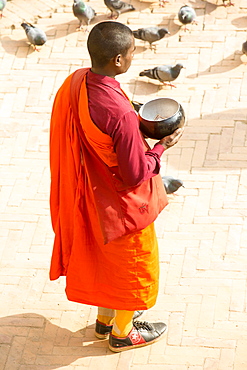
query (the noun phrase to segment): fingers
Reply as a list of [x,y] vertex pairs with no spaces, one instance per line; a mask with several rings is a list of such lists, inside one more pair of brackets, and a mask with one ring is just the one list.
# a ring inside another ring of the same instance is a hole
[[177,143],[181,137],[184,131],[184,128],[178,128],[170,135],[165,137],[159,141],[159,145],[160,144],[166,149],[171,147]]
[[184,126],[183,128],[179,128],[174,131],[170,136],[170,137],[174,137],[174,138],[178,136],[181,137],[183,133],[184,129]]

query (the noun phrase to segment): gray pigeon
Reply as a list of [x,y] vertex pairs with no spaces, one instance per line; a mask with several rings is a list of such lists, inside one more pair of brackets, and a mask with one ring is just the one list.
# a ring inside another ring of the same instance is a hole
[[182,185],[183,187],[183,181],[179,179],[176,179],[170,176],[163,176],[162,179],[165,189],[167,194],[170,194],[176,192]]
[[36,51],[40,51],[36,48],[36,46],[40,46],[44,44],[47,40],[47,37],[44,31],[38,28],[33,26],[32,24],[23,22],[21,25],[24,29],[28,39],[30,43],[34,48]]
[[242,49],[243,55],[244,53],[247,57],[247,41],[243,43],[242,45]]
[[72,6],[74,16],[77,17],[80,22],[78,30],[81,30],[82,28],[82,24],[89,26],[90,23],[93,18],[97,15],[94,9],[90,6],[85,4],[83,1],[79,0],[74,0],[73,7]]
[[152,43],[157,41],[160,40],[165,37],[166,34],[170,34],[170,33],[167,28],[162,28],[155,26],[153,27],[139,28],[138,30],[134,30],[133,33],[134,37],[137,39],[138,39],[149,42],[150,46],[151,49],[152,47]]
[[5,8],[7,1],[8,0],[0,0],[0,18],[2,18],[3,14],[2,13],[4,8]]
[[[186,26],[188,24],[196,23],[195,21],[196,15],[195,10],[191,7],[187,5],[184,6],[183,6],[179,9],[178,16],[179,20],[182,24]],[[184,30],[186,31],[187,29],[185,26]]]
[[[184,68],[182,64],[179,63],[174,66],[168,65],[164,65],[158,66],[152,69],[148,69],[141,72],[140,72],[139,76],[144,76],[149,77],[149,78],[158,80],[164,84],[164,85],[168,85],[172,87],[176,87],[175,85],[171,84],[171,81],[174,81],[179,75],[182,68]],[[170,83],[166,83],[167,80]]]
[[125,2],[121,0],[104,0],[104,2],[107,7],[111,12],[111,13],[110,17],[113,19],[117,19],[121,13],[135,10],[135,9],[132,5]]

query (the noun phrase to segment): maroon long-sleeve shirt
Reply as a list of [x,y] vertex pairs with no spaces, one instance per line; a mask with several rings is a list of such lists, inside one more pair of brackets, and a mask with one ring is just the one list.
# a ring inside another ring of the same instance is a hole
[[119,173],[123,180],[123,182],[129,186],[135,186],[152,177],[159,173],[160,165],[160,158],[164,150],[163,145],[157,144],[152,149],[144,152],[143,141],[139,128],[139,121],[137,115],[129,101],[121,90],[119,82],[110,77],[97,74],[89,71],[87,75],[87,85],[89,105],[89,110],[91,118],[96,125],[103,133],[107,134],[112,138],[118,161],[118,167]]

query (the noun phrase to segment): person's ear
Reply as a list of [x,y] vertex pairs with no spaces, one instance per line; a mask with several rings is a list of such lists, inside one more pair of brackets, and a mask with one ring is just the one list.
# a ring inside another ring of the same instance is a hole
[[116,67],[121,67],[121,54],[119,54],[115,56],[114,61]]

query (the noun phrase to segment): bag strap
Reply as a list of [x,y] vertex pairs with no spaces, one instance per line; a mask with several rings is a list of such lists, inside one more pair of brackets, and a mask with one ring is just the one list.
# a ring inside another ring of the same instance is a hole
[[[85,77],[85,73],[79,74],[81,70],[79,70],[74,73],[71,80],[70,95],[70,101],[71,107],[81,144],[81,148],[85,162],[87,176],[93,187],[93,196],[95,201],[95,205],[99,220],[104,241],[104,244],[121,236],[126,233],[123,214],[118,195],[113,182],[113,176],[108,167],[90,144],[87,139],[80,121],[78,105],[79,106],[80,91],[82,82]],[[104,179],[104,181],[99,181],[99,179]],[[109,198],[110,200],[110,206],[109,206]],[[113,219],[115,220],[113,224]]]
[[79,112],[78,106],[79,102],[80,92],[82,82],[85,77],[86,79],[86,72],[81,70],[76,70],[78,71],[75,71],[72,77],[70,87],[70,99],[71,107],[76,124],[78,130],[80,135],[78,136],[85,138],[85,134],[80,123]]
[[78,130],[79,136],[80,141],[90,154],[94,156],[99,162],[108,168],[107,164],[103,161],[95,150],[90,144],[87,139],[86,135],[83,129],[79,115],[79,106],[78,108],[79,103],[81,87],[84,78],[86,78],[87,72],[89,69],[80,69],[76,71],[75,71],[71,79],[70,90],[70,101],[71,107],[76,125]]

